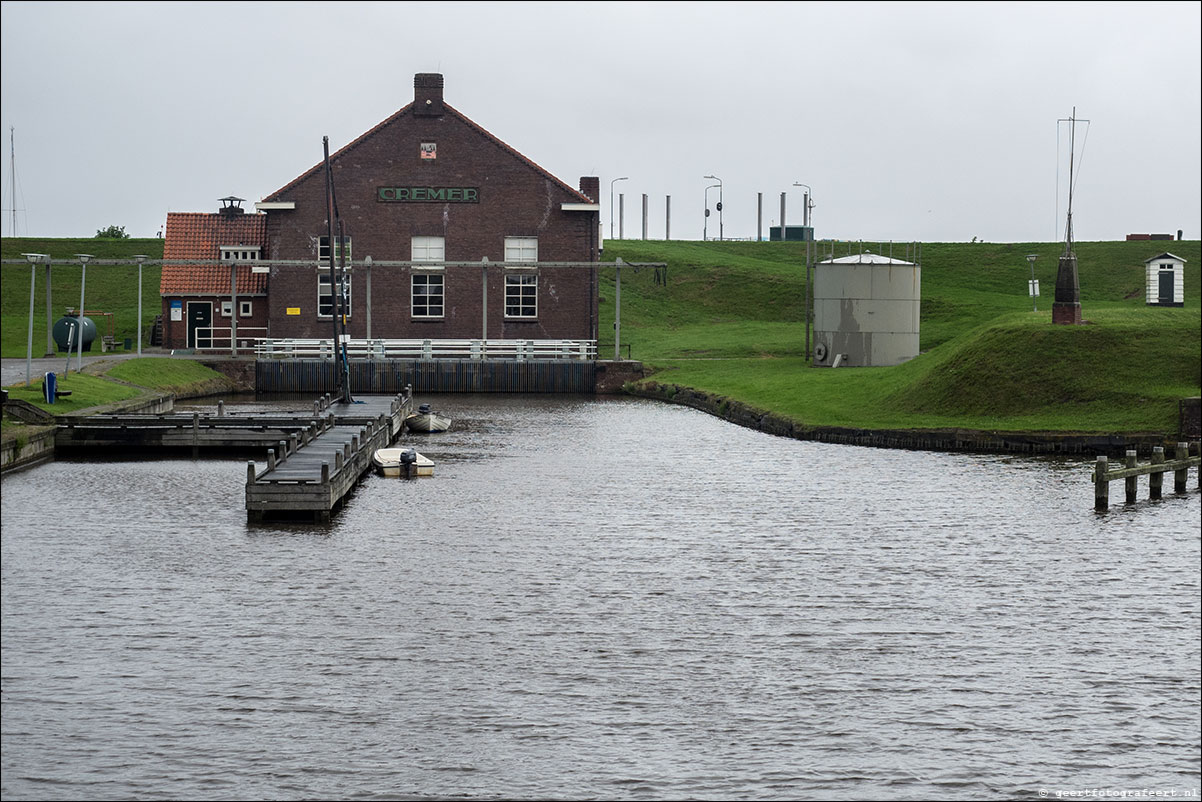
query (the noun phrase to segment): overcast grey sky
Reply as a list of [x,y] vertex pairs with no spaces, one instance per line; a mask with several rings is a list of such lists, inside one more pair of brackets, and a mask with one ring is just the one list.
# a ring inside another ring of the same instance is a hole
[[[1180,3],[288,3],[67,3],[2,2],[2,121],[5,138],[3,209],[13,208],[8,134],[15,136],[18,236],[88,236],[111,224],[135,236],[155,236],[169,211],[211,211],[226,194],[257,201],[320,161],[324,134],[337,150],[411,101],[414,73],[441,72],[448,103],[572,186],[582,174],[601,177],[603,221],[608,225],[610,184],[626,196],[625,234],[641,235],[641,195],[649,195],[649,238],[664,237],[665,197],[671,195],[672,239],[701,238],[707,173],[722,178],[726,237],[755,237],[757,193],[763,193],[763,229],[778,222],[781,191],[787,191],[787,223],[801,223],[802,182],[814,190],[813,222],[819,238],[909,241],[1053,241],[1062,238],[1068,168],[1068,127],[1056,122],[1078,109],[1078,178],[1073,223],[1077,240],[1122,239],[1127,233],[1176,233],[1197,240],[1202,226],[1199,2]],[[12,235],[12,212],[4,211],[3,235]]]

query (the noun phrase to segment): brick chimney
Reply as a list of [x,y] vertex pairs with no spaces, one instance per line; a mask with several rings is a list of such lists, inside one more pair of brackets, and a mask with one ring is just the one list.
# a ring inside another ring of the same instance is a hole
[[584,176],[580,178],[579,187],[579,191],[595,203],[599,202],[600,182],[599,177],[593,176]]
[[421,117],[440,117],[444,114],[443,95],[443,75],[436,73],[417,73],[414,80],[414,115]]

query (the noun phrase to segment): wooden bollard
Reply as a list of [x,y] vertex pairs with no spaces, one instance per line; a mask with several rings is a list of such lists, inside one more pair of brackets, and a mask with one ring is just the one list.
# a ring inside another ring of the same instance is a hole
[[[1188,466],[1183,466],[1174,471],[1174,493],[1185,493],[1187,489],[1188,471]],[[1188,443],[1182,442],[1178,442],[1176,446],[1175,459],[1181,461],[1188,459],[1189,453]]]
[[334,463],[335,471],[340,471],[344,463],[343,452],[341,451],[336,451],[335,454]]
[[217,415],[220,417],[224,416],[224,401],[220,399],[217,403]]
[[[1149,498],[1153,500],[1157,500],[1162,498],[1162,493],[1164,472],[1154,470],[1149,477]],[[1164,447],[1158,446],[1153,448],[1153,452],[1151,461],[1153,466],[1164,464]]]
[[288,449],[287,442],[281,439],[278,443],[278,460],[282,462],[288,457]]
[[329,484],[330,480],[330,467],[328,462],[322,462],[321,467],[321,484]]
[[1095,510],[1104,511],[1108,509],[1109,493],[1109,481],[1105,478],[1108,470],[1108,457],[1100,454],[1096,459],[1094,479],[1095,479]]
[[319,401],[315,399],[314,404],[314,415],[316,416],[320,415],[321,410]]
[[[1137,502],[1137,476],[1130,476],[1125,479],[1126,503],[1131,504]],[[1136,450],[1127,450],[1125,457],[1125,467],[1129,469],[1136,467],[1137,461]]]
[[361,440],[359,435],[352,435],[351,444],[351,454],[354,455],[359,453]]
[[247,463],[247,485],[253,485],[255,481],[256,471],[255,462],[252,460]]
[[275,449],[269,449],[267,453],[267,471],[275,471],[277,462],[276,451]]
[[295,453],[298,449],[298,437],[296,434],[292,434],[289,436],[290,448],[290,453]]
[[351,443],[347,442],[343,444],[342,454],[344,462],[349,461],[351,457]]

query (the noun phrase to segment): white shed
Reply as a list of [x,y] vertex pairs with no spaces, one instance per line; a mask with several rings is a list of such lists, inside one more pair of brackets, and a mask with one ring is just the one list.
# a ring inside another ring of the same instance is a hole
[[1167,252],[1145,260],[1146,272],[1146,305],[1182,307],[1184,300],[1184,264],[1186,260]]

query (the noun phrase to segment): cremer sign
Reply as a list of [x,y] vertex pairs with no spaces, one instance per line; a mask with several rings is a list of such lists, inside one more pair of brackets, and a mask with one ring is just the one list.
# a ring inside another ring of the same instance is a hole
[[469,187],[379,187],[377,193],[377,200],[385,202],[404,202],[463,203],[479,203],[478,188]]

